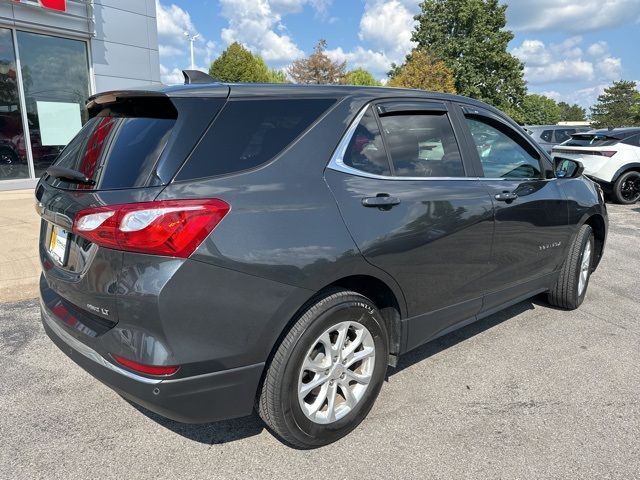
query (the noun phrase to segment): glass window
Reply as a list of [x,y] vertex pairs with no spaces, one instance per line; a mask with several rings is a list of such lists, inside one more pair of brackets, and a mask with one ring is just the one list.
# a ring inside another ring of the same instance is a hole
[[607,136],[606,134],[596,134],[576,133],[571,135],[571,137],[563,146],[610,146],[617,144],[620,140],[619,138]]
[[575,134],[576,129],[560,129],[555,131],[555,143],[561,143],[569,139],[574,132]]
[[493,123],[488,119],[477,117],[467,117],[467,122],[479,154],[485,177],[492,178],[541,178],[541,171],[540,162],[529,149],[515,140],[517,134],[513,131],[513,139],[508,133],[508,127]]
[[552,142],[552,138],[553,134],[552,130],[544,130],[541,134],[540,136],[541,140],[545,141],[546,142]]
[[212,126],[177,176],[177,180],[199,178],[226,174],[256,167],[267,162],[276,156],[292,142],[336,101],[333,99],[297,99],[293,100],[245,100],[228,102]]
[[0,29],[0,180],[22,178],[28,178],[29,172],[25,144],[22,115],[20,108],[16,67],[16,62],[11,30],[5,29]]
[[369,107],[355,131],[347,148],[343,160],[344,164],[353,168],[372,174],[388,176],[391,174],[388,159],[383,145],[379,128],[375,116]]
[[635,135],[628,137],[621,142],[623,143],[634,146],[640,146],[640,135]]
[[122,104],[115,104],[100,111],[98,115],[87,122],[80,132],[67,146],[57,159],[57,165],[79,171],[96,182],[95,186],[72,183],[64,188],[83,189],[112,189],[137,187],[146,185],[161,154],[170,136],[178,114],[168,100],[160,99],[142,99],[130,99]]
[[41,175],[88,119],[85,103],[89,95],[89,72],[86,42],[26,32],[17,32],[18,50],[19,50],[26,105],[26,112],[29,124],[31,145],[36,177]]
[[384,116],[380,118],[386,144],[397,176],[418,177],[460,177],[465,175],[460,152],[448,116],[444,113],[436,114],[417,114]]

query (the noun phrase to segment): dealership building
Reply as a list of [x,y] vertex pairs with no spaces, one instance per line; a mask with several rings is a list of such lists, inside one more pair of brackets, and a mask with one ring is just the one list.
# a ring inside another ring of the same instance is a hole
[[87,120],[86,100],[91,95],[101,91],[161,83],[160,79],[155,0],[0,0],[0,190],[32,187],[46,168]]

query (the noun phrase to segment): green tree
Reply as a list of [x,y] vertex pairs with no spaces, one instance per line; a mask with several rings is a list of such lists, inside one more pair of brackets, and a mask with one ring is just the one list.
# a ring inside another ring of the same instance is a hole
[[287,78],[286,73],[281,70],[274,69],[270,69],[268,73],[268,83],[288,83],[288,79]]
[[341,82],[346,85],[374,86],[379,86],[382,84],[377,80],[376,80],[370,72],[362,68],[357,68],[346,73]]
[[518,109],[514,112],[513,117],[519,124],[538,125],[556,124],[561,118],[560,109],[554,100],[545,96],[536,94],[527,94]]
[[455,84],[452,70],[442,61],[436,58],[424,49],[415,49],[408,55],[405,63],[400,66],[393,65],[390,73],[391,77],[386,85],[396,87],[415,88],[425,90],[449,93],[456,93]]
[[252,53],[237,42],[233,42],[210,66],[209,73],[213,78],[224,82],[271,83],[283,83],[279,80],[286,81],[286,77],[282,78],[274,70],[270,70],[262,58],[258,55]]
[[506,5],[501,5],[498,0],[425,0],[420,4],[421,12],[416,18],[418,24],[412,38],[421,47],[425,48],[453,70],[456,90],[459,94],[476,98],[508,111],[518,107],[526,93],[526,84],[523,77],[523,64],[506,50],[513,37],[512,31],[506,30]]
[[300,59],[293,62],[288,69],[288,73],[295,83],[310,84],[337,84],[341,82],[345,74],[346,66],[346,62],[334,62],[325,53],[327,44],[326,40],[322,39],[314,46],[314,51],[309,57]]
[[596,128],[611,128],[632,126],[636,126],[640,125],[640,95],[636,88],[636,82],[621,80],[614,83],[599,96],[596,104],[591,107],[591,115],[592,125]]
[[582,107],[576,104],[571,105],[565,102],[559,102],[558,106],[560,110],[560,121],[586,121],[586,110]]

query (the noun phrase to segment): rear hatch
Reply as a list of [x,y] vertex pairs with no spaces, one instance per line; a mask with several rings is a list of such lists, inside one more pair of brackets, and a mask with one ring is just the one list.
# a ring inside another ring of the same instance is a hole
[[152,201],[171,180],[224,103],[228,95],[228,87],[220,86],[208,90],[206,97],[171,97],[162,92],[130,91],[105,93],[91,98],[88,103],[90,119],[61,153],[54,164],[40,180],[36,189],[36,207],[42,218],[39,249],[44,274],[40,284],[44,303],[69,325],[89,335],[98,335],[117,324],[118,276],[123,264],[123,251],[101,247],[71,232],[74,218],[83,209]]
[[582,133],[579,132],[571,135],[570,139],[559,145],[553,147],[552,152],[552,157],[564,157],[582,162],[585,168],[585,174],[591,174],[600,170],[609,159],[616,154],[621,139],[613,133],[609,134],[603,133],[586,132]]

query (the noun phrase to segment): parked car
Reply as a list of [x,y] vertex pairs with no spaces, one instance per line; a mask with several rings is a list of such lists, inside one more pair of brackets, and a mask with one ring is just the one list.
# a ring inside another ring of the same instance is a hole
[[584,166],[586,175],[600,184],[604,191],[612,196],[617,203],[626,204],[636,203],[640,198],[640,128],[618,128],[614,129],[603,129],[573,134],[570,139],[560,145],[553,148],[553,156],[559,158],[567,158],[580,161]]
[[40,236],[42,320],[47,334],[75,362],[128,399],[162,415],[183,422],[207,422],[258,413],[276,435],[296,448],[311,448],[333,442],[357,427],[372,407],[388,371],[405,352],[543,291],[551,304],[569,310],[583,303],[591,273],[601,261],[607,233],[607,213],[600,188],[582,175],[580,163],[564,159],[556,165],[516,123],[489,105],[464,97],[413,90],[336,86],[206,84],[101,93],[88,100],[89,121],[38,183],[35,196],[42,219]]
[[573,133],[588,131],[589,127],[580,127],[557,125],[527,125],[523,127],[546,152],[551,153],[553,146],[561,143],[569,139]]

